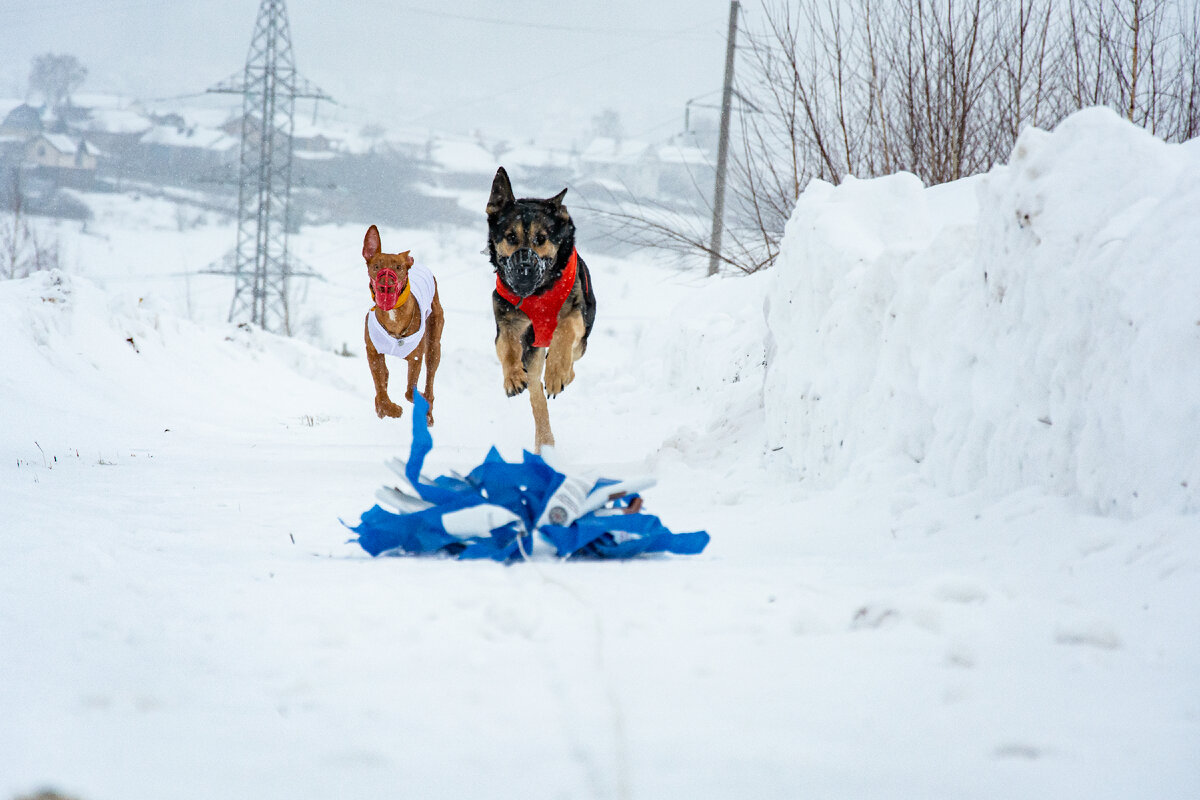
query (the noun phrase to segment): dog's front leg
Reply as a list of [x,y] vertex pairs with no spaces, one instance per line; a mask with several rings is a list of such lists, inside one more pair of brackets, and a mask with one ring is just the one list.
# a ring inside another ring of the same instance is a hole
[[577,343],[582,340],[585,328],[581,312],[577,309],[570,312],[566,317],[559,320],[548,350],[545,369],[545,388],[547,397],[555,397],[565,389],[575,377],[573,367],[574,360],[579,357],[576,353]]
[[370,339],[369,333],[365,333],[367,360],[375,388],[375,410],[379,418],[390,417],[400,417],[402,413],[402,408],[391,401],[387,392],[389,373],[386,365],[385,356],[377,351]]
[[370,368],[375,386],[375,411],[380,418],[389,417],[400,418],[403,412],[402,408],[390,400],[387,391],[389,375],[384,356],[377,353],[373,355],[368,353],[368,364]]
[[501,326],[497,335],[496,344],[497,354],[501,364],[505,391],[509,397],[516,396],[526,389],[530,381],[530,377],[527,373],[522,363],[522,348],[521,337],[528,323],[524,327],[512,326]]

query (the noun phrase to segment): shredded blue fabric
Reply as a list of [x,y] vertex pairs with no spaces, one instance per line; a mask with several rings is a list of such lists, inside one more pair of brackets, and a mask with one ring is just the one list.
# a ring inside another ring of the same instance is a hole
[[642,500],[636,492],[622,490],[623,483],[608,479],[590,480],[574,478],[554,469],[540,456],[525,452],[522,462],[505,462],[493,446],[482,463],[465,476],[441,476],[426,482],[420,472],[433,443],[426,421],[427,401],[414,392],[412,445],[403,473],[417,496],[409,496],[397,489],[382,490],[414,510],[395,514],[377,504],[363,514],[357,526],[347,526],[358,535],[355,540],[371,555],[433,555],[463,559],[490,559],[502,562],[532,556],[535,542],[534,532],[561,557],[628,558],[651,553],[697,554],[703,551],[710,538],[706,531],[673,534],[656,516],[638,512]]

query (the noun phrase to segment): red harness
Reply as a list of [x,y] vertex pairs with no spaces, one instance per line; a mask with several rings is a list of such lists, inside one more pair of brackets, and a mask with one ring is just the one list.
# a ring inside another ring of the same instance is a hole
[[556,330],[559,312],[573,288],[577,270],[577,252],[573,249],[562,275],[547,291],[539,295],[533,295],[522,299],[510,291],[497,276],[496,292],[524,313],[531,321],[534,331],[533,347],[548,347]]

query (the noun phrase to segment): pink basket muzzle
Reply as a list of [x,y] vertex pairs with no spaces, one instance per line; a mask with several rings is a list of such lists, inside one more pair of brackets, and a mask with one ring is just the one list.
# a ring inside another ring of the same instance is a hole
[[384,311],[393,310],[404,287],[397,273],[392,268],[382,268],[376,272],[371,284],[377,306]]

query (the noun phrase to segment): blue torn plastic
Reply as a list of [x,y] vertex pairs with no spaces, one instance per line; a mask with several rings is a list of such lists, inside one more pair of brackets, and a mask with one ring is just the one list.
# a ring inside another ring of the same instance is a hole
[[400,514],[376,505],[363,514],[358,526],[346,526],[359,535],[355,540],[371,555],[434,555],[464,559],[488,558],[498,561],[532,557],[536,538],[553,547],[557,557],[628,558],[651,553],[699,554],[711,538],[705,531],[673,533],[655,516],[639,512],[643,501],[638,491],[654,483],[648,479],[618,481],[569,475],[555,469],[540,456],[525,452],[522,462],[505,462],[493,446],[481,464],[465,476],[453,475],[427,480],[420,473],[433,442],[426,423],[427,401],[418,393],[414,393],[412,442],[408,461],[393,460],[390,465],[404,477],[415,493],[411,495],[399,487],[384,487],[376,494]]

